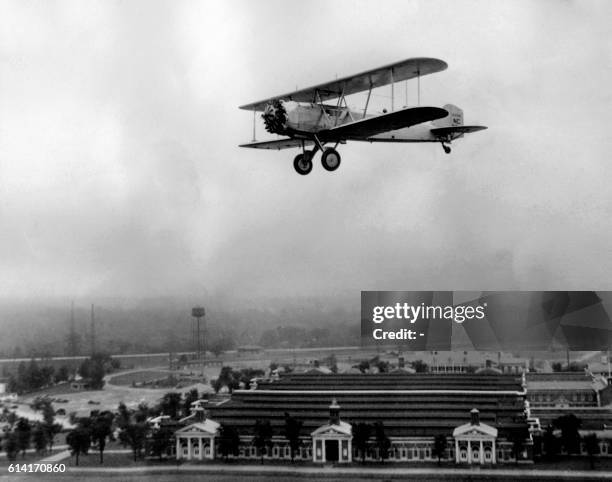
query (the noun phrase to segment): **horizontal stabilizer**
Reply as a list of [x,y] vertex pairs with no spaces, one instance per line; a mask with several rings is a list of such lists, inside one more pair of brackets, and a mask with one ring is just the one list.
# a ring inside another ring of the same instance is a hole
[[307,140],[287,138],[279,139],[278,140],[254,142],[240,145],[239,147],[243,147],[260,149],[277,150],[285,149],[290,148],[301,147],[303,142],[305,146],[315,145],[313,141]]
[[321,132],[320,136],[325,139],[335,140],[338,139],[356,139],[360,140],[381,133],[408,127],[441,118],[445,117],[449,114],[445,109],[434,107],[414,107],[399,110],[373,117],[363,119],[336,127],[329,130]]
[[430,129],[433,135],[439,137],[444,140],[453,140],[462,136],[467,133],[471,133],[483,130],[488,128],[485,126],[455,126],[451,127],[443,127]]

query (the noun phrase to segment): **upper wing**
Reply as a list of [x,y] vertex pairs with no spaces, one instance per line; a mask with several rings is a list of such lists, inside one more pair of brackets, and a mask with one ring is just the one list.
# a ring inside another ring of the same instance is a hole
[[297,147],[301,147],[303,142],[305,146],[309,146],[314,144],[314,142],[310,140],[295,139],[289,138],[277,139],[279,140],[264,141],[254,142],[240,145],[239,147],[244,147],[260,149],[278,150]]
[[324,139],[363,139],[377,134],[407,127],[429,121],[445,117],[448,115],[448,111],[444,109],[435,107],[413,107],[399,110],[378,116],[363,119],[336,127],[320,133],[320,136]]
[[463,134],[475,132],[486,129],[488,128],[485,126],[448,126],[450,127],[433,128],[431,131],[433,135],[443,138],[449,138],[452,140],[463,136]]
[[412,58],[399,62],[383,66],[378,68],[311,87],[282,95],[273,97],[249,104],[240,106],[241,109],[263,111],[266,105],[273,100],[281,99],[302,102],[328,101],[344,95],[349,95],[386,85],[392,82],[398,82],[441,71],[446,69],[447,65],[444,61],[433,58]]

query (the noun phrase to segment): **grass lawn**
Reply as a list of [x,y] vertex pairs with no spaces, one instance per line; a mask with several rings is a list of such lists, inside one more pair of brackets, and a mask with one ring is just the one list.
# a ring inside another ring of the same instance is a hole
[[[86,467],[130,467],[139,466],[176,465],[176,460],[164,458],[161,462],[157,459],[150,459],[134,461],[132,453],[105,453],[103,466],[99,462],[99,455],[97,451],[90,451],[89,455],[79,457],[79,466]],[[502,464],[486,466],[487,469],[514,470],[562,470],[591,471],[588,457],[576,457],[570,459],[547,462],[537,462],[533,464]],[[367,462],[363,465],[359,462],[355,462],[349,466],[355,467],[374,468],[427,468],[431,469],[440,468],[455,468],[468,467],[449,462],[442,462],[439,466],[436,462],[410,463],[389,463]],[[212,463],[225,465],[229,468],[242,465],[260,465],[259,459],[251,459],[231,460],[226,463],[221,459],[217,459]],[[601,470],[612,470],[612,459],[608,458],[595,459],[594,472]],[[264,466],[293,466],[289,460],[264,460]],[[295,461],[294,467],[314,467],[319,465],[312,462]],[[205,465],[211,462],[189,461],[182,461],[181,464],[200,465]],[[75,466],[75,457],[61,461],[68,467]]]
[[[176,463],[174,459],[165,459],[160,463],[158,459],[152,459],[133,461],[133,453],[104,453],[104,464],[100,464],[99,456],[99,452],[95,451],[89,451],[88,455],[83,455],[79,456],[79,467],[122,467],[145,466],[168,465],[172,465]],[[68,467],[76,467],[76,459],[73,455],[68,458],[61,461]]]
[[[164,379],[173,374],[173,372],[152,370],[145,370],[141,371],[133,372],[120,375],[122,374],[110,378],[109,383],[124,386],[131,386],[133,382],[138,383],[147,382],[155,380]],[[177,374],[174,375],[178,378]]]
[[16,460],[12,461],[8,460],[4,451],[0,456],[0,474],[4,473],[6,468],[11,464],[24,464],[36,463],[42,459],[48,457],[52,454],[63,451],[61,450],[54,449],[51,453],[47,452],[43,454],[37,454],[34,452],[26,452],[25,457],[22,457],[21,453],[17,456]]

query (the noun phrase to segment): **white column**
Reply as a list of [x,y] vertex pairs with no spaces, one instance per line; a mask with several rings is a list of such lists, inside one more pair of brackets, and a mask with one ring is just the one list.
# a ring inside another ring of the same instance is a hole
[[210,453],[209,457],[210,459],[214,459],[215,457],[215,437],[211,437],[209,438],[210,448]]
[[192,454],[192,450],[191,437],[189,437],[187,438],[188,444],[188,454],[187,459],[190,460],[191,460]]
[[495,464],[496,464],[496,448],[495,439],[493,439],[492,442],[492,463]]
[[348,441],[348,462],[352,462],[352,441],[350,438]]
[[203,457],[203,450],[202,437],[199,437],[198,439],[199,457],[198,457],[201,461]]
[[178,436],[176,439],[176,458],[178,461],[181,457],[180,450],[180,439]]
[[460,462],[459,445],[459,440],[457,439],[455,439],[455,451],[456,463],[458,463]]
[[326,462],[326,440],[324,439],[322,439],[322,462]]
[[471,441],[469,440],[467,441],[468,445],[467,449],[468,448],[467,452],[468,456],[468,463],[471,464],[472,462],[472,448]]
[[482,465],[484,462],[484,450],[483,441],[481,438],[480,443],[480,453],[479,451],[480,459],[480,464]]

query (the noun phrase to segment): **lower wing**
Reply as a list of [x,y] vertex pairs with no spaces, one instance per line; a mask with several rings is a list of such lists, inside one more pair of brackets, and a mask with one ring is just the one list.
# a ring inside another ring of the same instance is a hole
[[302,143],[306,146],[314,145],[314,142],[310,140],[287,138],[280,139],[268,141],[251,142],[246,144],[242,144],[238,147],[243,147],[259,149],[278,150],[290,148],[301,147]]
[[324,139],[336,140],[337,139],[364,139],[374,135],[403,128],[446,117],[448,115],[448,111],[444,109],[435,107],[413,107],[392,112],[373,117],[370,117],[353,122],[341,125],[320,133],[320,136]]

